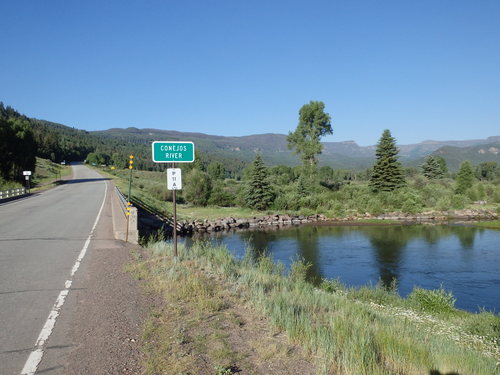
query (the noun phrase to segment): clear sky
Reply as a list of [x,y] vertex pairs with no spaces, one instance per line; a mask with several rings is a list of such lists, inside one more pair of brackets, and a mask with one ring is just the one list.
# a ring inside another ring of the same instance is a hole
[[118,1],[19,0],[1,2],[0,100],[27,115],[89,130],[135,126],[233,136],[267,133],[288,133],[296,128],[299,108],[311,100],[322,100],[332,118],[334,134],[324,139],[330,141],[354,140],[361,145],[375,144],[386,127],[401,145],[426,140],[458,140],[500,135],[500,0],[340,1],[283,1],[261,0],[195,1],[176,0]]

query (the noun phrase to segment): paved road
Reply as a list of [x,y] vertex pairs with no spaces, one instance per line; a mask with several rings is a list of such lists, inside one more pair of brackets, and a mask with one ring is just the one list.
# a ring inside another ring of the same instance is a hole
[[71,280],[72,270],[90,234],[104,199],[106,188],[106,181],[95,172],[82,165],[74,165],[73,170],[73,179],[68,183],[42,193],[20,200],[0,204],[0,375],[20,374],[55,303],[62,290],[68,289],[67,280]]

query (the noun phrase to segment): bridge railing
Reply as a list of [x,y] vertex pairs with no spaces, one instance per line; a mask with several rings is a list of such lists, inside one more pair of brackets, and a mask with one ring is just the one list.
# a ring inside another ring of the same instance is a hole
[[124,218],[126,218],[126,227],[124,231],[115,231],[115,238],[122,239],[129,242],[135,243],[137,244],[139,239],[138,222],[138,216],[137,207],[128,207],[128,201],[124,194],[115,185],[115,192],[118,199],[118,203],[121,210]]
[[22,187],[24,188],[18,188],[5,190],[1,190],[0,193],[0,200],[6,199],[22,195],[26,194],[26,188]]

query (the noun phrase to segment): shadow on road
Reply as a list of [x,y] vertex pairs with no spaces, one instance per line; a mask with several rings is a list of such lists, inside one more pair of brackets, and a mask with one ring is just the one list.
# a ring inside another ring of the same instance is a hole
[[64,181],[65,184],[86,183],[89,182],[104,181],[108,181],[111,179],[109,178],[90,178],[88,179],[75,179]]

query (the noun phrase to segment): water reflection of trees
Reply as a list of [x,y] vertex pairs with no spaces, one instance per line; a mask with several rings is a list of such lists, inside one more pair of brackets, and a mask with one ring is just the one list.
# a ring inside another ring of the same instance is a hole
[[422,239],[431,246],[434,245],[444,238],[454,236],[458,238],[463,249],[470,249],[473,247],[475,238],[478,228],[474,227],[434,225],[410,225],[408,226],[368,227],[363,227],[362,232],[366,234],[375,252],[375,259],[378,264],[380,280],[385,287],[389,287],[393,279],[398,279],[402,258],[403,260],[404,251],[410,241],[418,239]]
[[[308,274],[308,279],[313,282],[318,282],[322,279],[320,260],[320,250],[319,245],[321,237],[336,238],[344,238],[354,232],[363,234],[369,241],[373,248],[375,261],[378,268],[379,277],[384,286],[390,286],[392,280],[400,278],[400,269],[404,256],[405,249],[411,241],[416,240],[424,241],[432,247],[444,238],[451,237],[457,237],[463,249],[469,249],[473,247],[476,235],[480,229],[476,227],[445,225],[397,225],[393,226],[313,226],[287,227],[278,229],[272,228],[266,228],[266,230],[251,230],[239,232],[239,236],[252,250],[252,256],[256,259],[268,251],[279,250],[272,248],[278,246],[290,246],[290,242],[285,245],[279,243],[283,240],[287,239],[296,244],[297,252],[296,256],[311,264]],[[294,260],[292,255],[291,258],[283,261]]]
[[318,244],[320,235],[318,227],[310,226],[287,228],[283,230],[254,230],[241,232],[240,237],[246,244],[250,251],[250,254],[255,260],[267,252],[272,250],[272,245],[283,239],[292,239],[296,241],[298,251],[295,255],[290,257],[289,261],[298,260],[302,260],[306,263],[310,264],[307,275],[308,280],[314,283],[318,283],[322,278],[319,266],[319,251]]
[[367,235],[372,246],[373,246],[375,259],[378,265],[379,271],[379,277],[384,287],[390,287],[393,280],[398,280],[400,264],[403,256],[403,252],[408,243],[414,236],[413,230],[399,226],[389,226],[385,227],[366,227],[361,231]]

